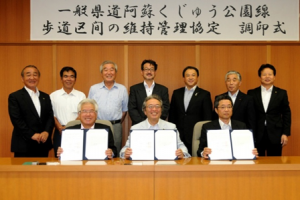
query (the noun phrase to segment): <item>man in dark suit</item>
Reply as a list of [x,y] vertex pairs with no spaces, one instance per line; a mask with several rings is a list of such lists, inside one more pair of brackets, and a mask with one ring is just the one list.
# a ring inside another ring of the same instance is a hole
[[[98,106],[97,102],[93,99],[84,99],[79,103],[77,108],[78,112],[78,117],[81,122],[81,124],[76,125],[69,127],[65,128],[68,129],[108,129],[109,131],[108,140],[108,148],[105,152],[106,156],[110,159],[117,155],[117,149],[114,144],[114,139],[111,128],[109,126],[99,123],[95,123],[97,119],[98,107]],[[63,149],[60,147],[58,147],[57,154],[58,158],[63,152]]]
[[180,137],[188,149],[188,153],[192,154],[192,144],[193,130],[194,126],[198,121],[211,120],[212,118],[212,103],[211,99],[210,92],[197,87],[199,72],[197,68],[191,66],[187,66],[183,71],[183,79],[186,86],[176,90],[174,90],[171,101],[169,115],[169,122],[175,123],[180,134]]
[[256,136],[256,145],[261,156],[281,156],[282,152],[282,147],[287,145],[288,140],[288,136],[290,136],[291,120],[291,112],[288,99],[287,91],[274,86],[273,84],[275,80],[276,70],[274,66],[270,64],[262,64],[258,71],[258,73],[261,82],[261,86],[254,89],[248,91],[248,95],[252,96],[254,100],[255,107],[256,113],[256,123],[257,127]]
[[[234,130],[243,129],[247,129],[247,128],[245,123],[234,120],[231,119],[233,107],[233,104],[231,98],[226,94],[224,95],[219,95],[216,99],[214,105],[215,111],[218,115],[218,120],[214,120],[214,121],[203,124],[203,126],[201,132],[199,147],[197,153],[198,156],[201,157],[208,158],[208,155],[211,154],[212,151],[213,150],[207,147],[207,133],[206,135],[207,130],[226,129]],[[253,149],[252,153],[256,156],[258,156],[257,151],[256,149]]]
[[[225,76],[225,82],[228,92],[221,94],[222,95],[226,94],[232,99],[233,105],[233,113],[231,117],[231,119],[240,121],[245,123],[248,129],[255,131],[255,112],[253,98],[252,96],[247,95],[239,90],[239,88],[241,85],[242,78],[239,72],[235,71],[229,71]],[[213,120],[218,119],[218,116],[216,112],[213,112]],[[216,99],[219,95],[218,95],[214,98]]]
[[48,157],[48,152],[52,147],[51,136],[54,125],[54,121],[52,107],[49,95],[43,92],[38,90],[37,86],[40,78],[40,73],[36,66],[32,65],[28,65],[21,71],[21,77],[24,84],[24,88],[10,94],[8,99],[10,119],[14,127],[12,135],[11,146],[11,151],[14,152],[14,157]]
[[144,60],[141,65],[141,74],[144,78],[144,82],[131,86],[130,89],[128,108],[129,114],[132,121],[132,125],[134,125],[139,123],[143,121],[147,118],[142,109],[142,106],[145,98],[153,94],[160,96],[163,102],[163,109],[161,117],[161,119],[165,120],[167,118],[169,109],[170,108],[169,99],[168,88],[162,85],[155,83],[154,80],[156,73],[157,68],[157,64],[155,61],[151,60]]

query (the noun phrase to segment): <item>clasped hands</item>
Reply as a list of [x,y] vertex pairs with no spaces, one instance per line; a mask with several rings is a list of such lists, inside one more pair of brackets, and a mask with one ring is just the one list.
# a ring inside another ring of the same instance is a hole
[[39,144],[40,142],[45,143],[47,140],[49,135],[48,132],[45,131],[40,133],[36,133],[30,138],[33,140],[37,141]]

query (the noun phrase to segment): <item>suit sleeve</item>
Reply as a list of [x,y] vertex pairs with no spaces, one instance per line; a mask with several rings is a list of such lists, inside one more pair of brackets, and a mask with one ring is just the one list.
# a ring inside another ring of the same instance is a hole
[[[27,140],[31,140],[31,137],[36,133],[31,129],[30,129],[24,119],[22,112],[21,106],[18,99],[17,99],[16,95],[12,94],[9,95],[8,104],[9,114],[10,118],[15,130],[16,130],[16,133],[22,133],[23,136],[22,137]],[[53,114],[52,117],[53,119]]]
[[132,87],[130,87],[130,92],[129,96],[128,109],[129,115],[132,121],[132,124],[136,124],[144,120],[143,117],[139,114],[139,110],[137,109],[141,109],[142,111],[142,108],[138,108],[137,105],[137,99],[136,90]]
[[114,144],[114,139],[111,128],[109,126],[109,141],[108,148],[110,148],[113,152],[114,156],[118,155],[117,154],[117,149]]
[[290,128],[291,130],[291,112],[289,104],[287,92],[285,90],[284,92],[284,96],[282,101],[282,105],[281,106],[282,111],[281,115],[282,113],[283,128],[283,132],[282,134],[289,136],[291,135]]
[[168,121],[172,123],[177,124],[177,120],[176,115],[177,117],[176,108],[176,102],[175,98],[176,100],[176,96],[173,91],[172,99],[171,100],[169,114]]
[[164,120],[166,120],[167,116],[168,117],[170,106],[169,99],[168,88],[163,88],[162,95],[161,97],[163,102],[163,110],[161,118]]
[[212,120],[212,102],[210,94],[210,92],[207,92],[207,93],[203,100],[204,101],[203,104],[203,120]]
[[201,157],[201,152],[205,149],[203,148],[207,147],[207,134],[206,136],[207,129],[205,125],[205,124],[202,126],[201,133],[199,146],[197,152],[198,157]]

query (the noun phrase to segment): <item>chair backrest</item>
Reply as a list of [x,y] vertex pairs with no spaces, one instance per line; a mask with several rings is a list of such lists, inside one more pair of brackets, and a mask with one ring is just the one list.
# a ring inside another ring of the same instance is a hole
[[[112,131],[113,136],[114,136],[114,132],[113,127],[111,122],[107,120],[96,120],[96,123],[99,123],[104,124],[110,126],[110,127]],[[80,120],[71,120],[73,121],[69,121],[66,125],[66,127],[75,126],[73,125],[81,124]]]
[[210,122],[209,120],[207,121],[201,121],[196,123],[193,130],[193,134],[192,147],[192,155],[193,157],[197,157],[197,151],[199,146],[201,133],[202,128],[203,124]]

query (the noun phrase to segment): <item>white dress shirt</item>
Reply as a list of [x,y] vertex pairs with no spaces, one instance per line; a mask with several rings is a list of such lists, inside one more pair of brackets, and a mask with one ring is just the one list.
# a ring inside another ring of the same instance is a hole
[[36,92],[34,92],[34,91],[30,89],[25,86],[24,87],[29,94],[29,95],[31,98],[36,109],[39,116],[40,116],[41,112],[41,107],[39,99],[39,95],[40,95],[38,88],[36,88]]
[[144,80],[144,84],[147,96],[148,96],[152,95],[154,86],[155,86],[155,84],[154,80],[152,84],[149,88],[146,82]]

